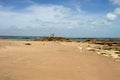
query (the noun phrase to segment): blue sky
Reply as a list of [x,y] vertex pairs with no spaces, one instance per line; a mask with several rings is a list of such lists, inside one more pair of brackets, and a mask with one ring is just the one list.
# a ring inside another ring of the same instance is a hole
[[120,37],[120,12],[120,0],[0,0],[0,35],[12,35],[17,36],[21,35],[21,36],[25,35],[38,36],[45,36],[55,33],[56,36],[75,37]]

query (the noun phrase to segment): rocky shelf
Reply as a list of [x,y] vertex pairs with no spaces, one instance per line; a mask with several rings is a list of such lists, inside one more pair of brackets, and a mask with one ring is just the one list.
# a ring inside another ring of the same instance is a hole
[[102,55],[107,57],[111,57],[115,59],[117,60],[115,61],[120,61],[120,40],[98,40],[90,39],[85,42],[87,42],[91,44],[97,44],[97,46],[93,47],[89,47],[88,50],[91,51],[97,51],[97,54]]
[[67,38],[61,37],[46,37],[42,39],[36,39],[33,41],[60,41],[69,42],[73,42]]

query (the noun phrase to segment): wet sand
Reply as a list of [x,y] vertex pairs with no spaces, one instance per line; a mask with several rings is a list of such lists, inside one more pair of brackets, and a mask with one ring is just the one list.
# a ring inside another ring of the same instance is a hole
[[[0,40],[0,80],[120,80],[120,62],[116,62],[112,59],[96,54],[96,52],[87,50],[88,45],[87,43],[67,42],[49,42],[29,41],[10,41]],[[32,45],[25,45],[26,43],[30,43]]]

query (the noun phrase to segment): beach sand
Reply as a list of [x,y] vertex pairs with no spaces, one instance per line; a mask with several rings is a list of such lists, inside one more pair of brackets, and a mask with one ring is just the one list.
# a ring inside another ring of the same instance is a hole
[[[31,41],[10,41],[0,40],[0,80],[120,80],[120,62],[116,62],[112,59],[102,56],[98,55],[95,51],[88,51],[87,49],[88,45],[87,43],[67,42],[51,42]],[[26,44],[26,43],[30,43],[31,44]]]

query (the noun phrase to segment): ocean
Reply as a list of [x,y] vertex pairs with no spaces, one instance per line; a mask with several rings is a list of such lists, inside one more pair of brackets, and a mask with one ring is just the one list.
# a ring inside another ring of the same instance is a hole
[[[0,39],[4,39],[16,41],[16,40],[19,41],[31,41],[37,39],[43,40],[42,39],[46,37],[44,36],[0,36]],[[120,40],[120,38],[87,38],[89,37],[85,38],[77,38],[65,37],[67,38],[74,41],[78,41],[83,42],[87,40],[88,39],[102,40]]]

